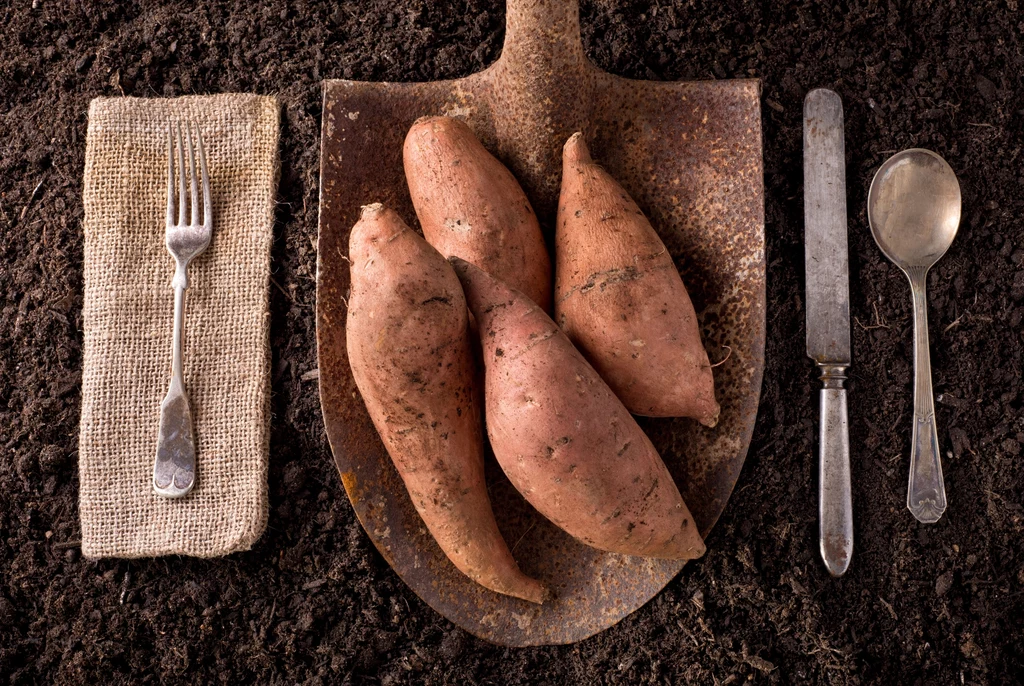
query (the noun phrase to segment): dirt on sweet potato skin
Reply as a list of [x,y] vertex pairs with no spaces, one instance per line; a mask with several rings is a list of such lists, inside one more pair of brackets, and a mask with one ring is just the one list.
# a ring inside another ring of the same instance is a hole
[[[1024,170],[1022,164],[1024,21],[1016,0],[935,3],[922,1],[583,0],[581,10],[585,50],[602,68],[637,79],[762,78],[769,314],[762,406],[750,452],[733,499],[707,542],[708,551],[652,602],[606,632],[574,646],[513,650],[493,647],[456,628],[423,604],[390,570],[357,524],[331,460],[318,407],[314,315],[321,79],[428,80],[466,75],[493,62],[502,47],[504,8],[502,0],[372,0],[169,3],[18,0],[0,8],[0,681],[10,684],[153,683],[377,684],[952,683],[1013,683],[1024,668],[1020,621],[1024,607],[1021,326],[1024,315]],[[270,528],[252,551],[224,559],[84,560],[79,551],[76,456],[81,372],[82,236],[81,184],[88,101],[98,95],[168,96],[225,91],[277,93],[283,106],[282,161],[272,287],[273,400]],[[817,558],[816,373],[804,355],[801,99],[815,85],[835,88],[845,103],[854,360],[849,383],[856,547],[851,569],[842,580],[831,579]],[[950,507],[936,526],[919,526],[904,508],[912,397],[911,309],[906,279],[884,260],[870,238],[863,205],[872,173],[891,152],[915,145],[942,153],[960,176],[965,207],[959,237],[928,279],[937,414]]]

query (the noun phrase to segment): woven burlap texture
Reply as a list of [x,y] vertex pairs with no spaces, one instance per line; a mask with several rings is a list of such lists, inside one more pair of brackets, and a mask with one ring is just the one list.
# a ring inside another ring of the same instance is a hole
[[[141,557],[174,554],[211,557],[249,549],[265,529],[268,509],[269,369],[269,270],[278,164],[279,108],[275,98],[238,94],[167,99],[99,98],[90,105],[84,176],[84,350],[79,457],[82,552],[88,557]],[[184,378],[192,409],[197,445],[197,482],[192,492],[180,500],[169,500],[154,494],[152,483],[160,405],[170,380],[173,315],[173,261],[164,245],[166,208],[168,128],[170,121],[193,121],[203,135],[212,190],[213,236],[209,248],[191,263],[185,309]]]

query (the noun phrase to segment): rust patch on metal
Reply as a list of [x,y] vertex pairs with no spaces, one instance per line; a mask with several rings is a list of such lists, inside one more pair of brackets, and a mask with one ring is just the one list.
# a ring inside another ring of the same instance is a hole
[[342,471],[340,475],[343,485],[351,502],[355,505],[359,504],[360,496],[357,489],[358,480],[354,472],[348,471]]
[[560,181],[562,144],[575,130],[584,131],[594,157],[630,191],[674,256],[700,317],[705,344],[712,356],[724,345],[734,352],[715,372],[716,393],[723,410],[713,430],[686,419],[639,419],[673,474],[702,534],[706,536],[724,509],[743,465],[754,427],[760,393],[765,341],[765,281],[762,156],[759,83],[755,80],[672,83],[632,81],[602,72],[587,61],[580,45],[577,0],[509,0],[505,46],[499,60],[487,70],[459,80],[424,83],[325,82],[317,288],[317,329],[321,402],[331,448],[355,511],[374,544],[404,581],[434,609],[475,635],[501,645],[518,646],[570,643],[610,627],[649,600],[681,570],[682,562],[628,557],[600,552],[582,545],[537,514],[512,487],[491,458],[486,466],[490,494],[499,526],[524,572],[549,584],[557,597],[541,607],[483,589],[456,570],[429,536],[378,437],[352,380],[345,344],[346,301],[349,287],[348,236],[362,205],[375,201],[389,204],[413,226],[415,218],[402,169],[402,142],[409,127],[420,115],[443,114],[462,117],[521,180],[550,239]]

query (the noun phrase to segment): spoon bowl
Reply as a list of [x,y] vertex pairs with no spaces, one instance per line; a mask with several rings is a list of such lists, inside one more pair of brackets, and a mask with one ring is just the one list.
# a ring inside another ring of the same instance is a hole
[[955,173],[938,154],[922,149],[908,149],[889,158],[876,173],[868,193],[868,219],[874,239],[886,256],[904,271],[910,282],[914,309],[914,414],[907,505],[915,517],[924,524],[938,522],[947,507],[934,411],[927,318],[926,273],[947,251],[958,231],[961,209],[961,193]]
[[891,157],[880,167],[871,184],[868,196],[868,219],[874,239],[887,258],[905,271],[914,268],[929,268],[944,255],[957,234],[961,211],[961,192],[955,173],[942,157],[928,150],[915,148],[903,151]]

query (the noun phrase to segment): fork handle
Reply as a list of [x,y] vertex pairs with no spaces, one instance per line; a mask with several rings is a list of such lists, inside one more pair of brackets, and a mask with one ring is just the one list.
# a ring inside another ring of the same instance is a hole
[[178,384],[183,390],[183,338],[184,316],[184,294],[188,284],[178,284],[177,273],[173,284],[174,290],[174,313],[172,343],[172,374],[171,385]]
[[172,341],[172,374],[168,392],[161,404],[161,411],[156,460],[154,465],[153,486],[156,493],[167,498],[181,498],[192,490],[195,480],[195,441],[189,401],[184,387],[182,366],[183,346],[184,294],[188,283],[178,277],[185,270],[177,269],[173,283],[174,289],[174,323]]

